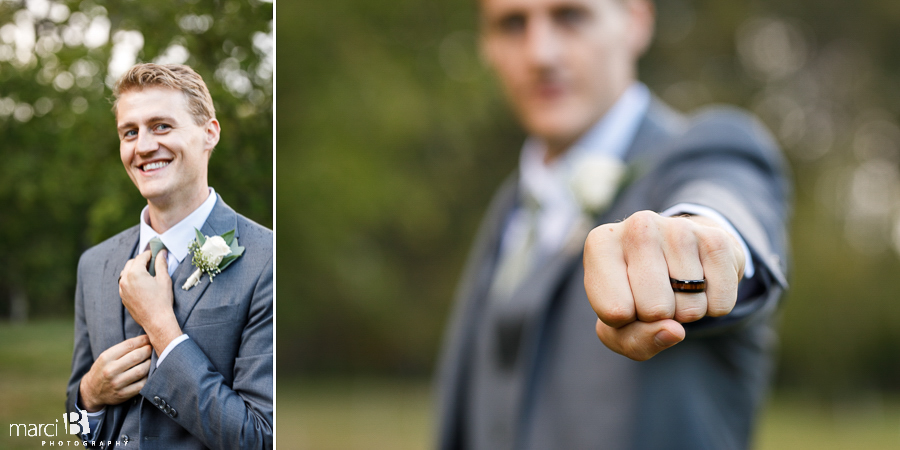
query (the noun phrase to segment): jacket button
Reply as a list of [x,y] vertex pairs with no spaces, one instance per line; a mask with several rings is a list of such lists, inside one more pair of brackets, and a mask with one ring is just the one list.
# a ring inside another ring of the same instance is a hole
[[125,434],[123,434],[122,436],[121,434],[120,440],[125,443],[128,443],[130,440],[129,436]]
[[153,400],[154,405],[159,406],[161,402],[161,399],[157,396],[155,396],[154,395]]
[[173,418],[177,417],[177,412],[173,407],[171,410],[170,416]]

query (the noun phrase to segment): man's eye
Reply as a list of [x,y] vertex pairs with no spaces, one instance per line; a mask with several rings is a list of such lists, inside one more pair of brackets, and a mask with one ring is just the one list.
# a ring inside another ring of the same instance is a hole
[[520,14],[510,14],[497,21],[496,26],[499,31],[505,34],[514,34],[523,32],[525,29],[527,21],[524,15]]
[[137,131],[135,130],[128,130],[123,133],[123,137],[128,138],[128,137],[132,137],[137,135]]
[[573,7],[564,7],[553,12],[553,18],[556,23],[565,27],[574,27],[580,25],[588,20],[589,14],[587,11],[581,8]]
[[154,127],[155,132],[156,131],[161,132],[167,131],[172,128],[170,125],[166,124],[159,124]]

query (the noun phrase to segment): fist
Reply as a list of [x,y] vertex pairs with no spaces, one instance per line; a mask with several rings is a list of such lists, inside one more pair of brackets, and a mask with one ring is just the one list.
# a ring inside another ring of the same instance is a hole
[[[585,287],[590,302],[598,317],[596,328],[599,339],[612,350],[635,360],[645,360],[685,339],[685,331],[682,324],[695,321],[707,316],[715,317],[729,314],[736,301],[738,284],[744,272],[745,257],[739,241],[713,220],[701,216],[663,217],[649,211],[640,211],[619,223],[602,225],[592,230],[586,240],[584,253]],[[669,278],[685,280],[707,279],[706,292],[694,293],[673,292]]]

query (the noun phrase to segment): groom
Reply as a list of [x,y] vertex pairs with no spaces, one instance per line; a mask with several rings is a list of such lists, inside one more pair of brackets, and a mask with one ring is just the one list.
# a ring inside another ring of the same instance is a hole
[[479,0],[481,52],[496,74],[514,112],[529,137],[521,147],[519,167],[500,188],[486,214],[463,275],[438,374],[438,432],[440,449],[692,449],[740,449],[750,447],[752,431],[768,385],[775,341],[774,316],[783,289],[789,185],[778,148],[758,122],[743,110],[715,107],[686,117],[669,108],[638,81],[638,61],[652,39],[655,14],[653,0]]
[[[80,437],[90,445],[176,449],[273,448],[273,301],[272,232],[233,211],[207,183],[208,160],[220,137],[220,127],[208,89],[200,76],[188,66],[141,64],[130,69],[116,82],[114,107],[120,144],[120,157],[128,175],[148,203],[141,213],[140,223],[86,251],[79,260],[75,305],[75,341],[71,376],[67,391],[67,412],[87,410],[91,429]],[[246,250],[213,280],[205,272],[196,286],[184,283],[196,269],[188,249],[196,230],[211,238],[234,230],[234,239]]]

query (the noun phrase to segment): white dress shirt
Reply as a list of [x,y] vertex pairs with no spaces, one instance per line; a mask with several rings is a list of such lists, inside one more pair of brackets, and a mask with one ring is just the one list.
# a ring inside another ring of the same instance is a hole
[[[536,223],[537,252],[541,255],[550,255],[561,249],[569,233],[582,214],[582,209],[571,189],[570,179],[581,160],[589,156],[605,156],[623,160],[650,105],[651,95],[648,88],[642,83],[635,82],[623,94],[604,116],[562,155],[548,163],[544,163],[547,150],[545,143],[534,137],[527,138],[521,151],[519,188],[523,195],[532,197],[540,206]],[[745,278],[753,277],[754,268],[748,247],[743,239],[726,218],[711,208],[699,205],[682,203],[671,207],[660,213],[663,217],[684,214],[700,215],[713,219],[739,240],[745,255]],[[514,211],[501,240],[501,252],[505,254],[527,237],[530,225],[526,208],[520,207]]]

